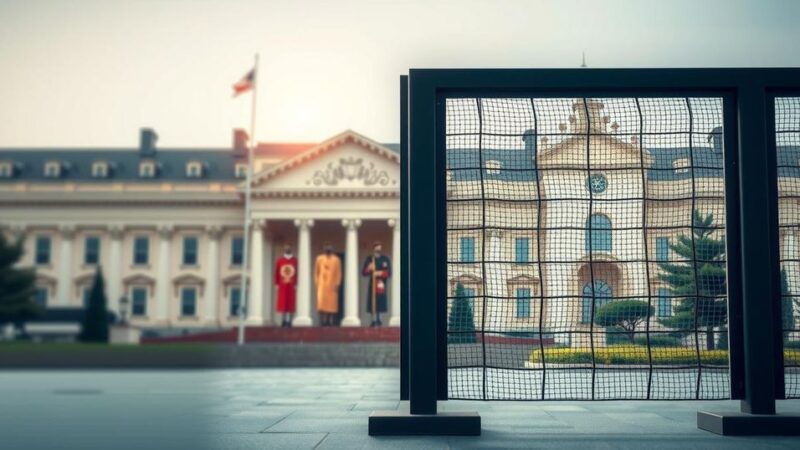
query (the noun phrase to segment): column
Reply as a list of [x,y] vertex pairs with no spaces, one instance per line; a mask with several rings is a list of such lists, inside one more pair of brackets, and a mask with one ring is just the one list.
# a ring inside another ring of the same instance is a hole
[[391,288],[391,317],[389,322],[389,326],[400,326],[401,312],[401,300],[400,296],[401,276],[401,241],[400,224],[399,220],[394,219],[390,219],[387,224],[393,229],[392,238],[392,255],[391,278],[390,282]]
[[342,321],[342,326],[349,327],[356,327],[361,325],[358,308],[359,304],[358,297],[359,275],[360,273],[358,265],[358,238],[357,233],[362,221],[358,219],[344,219],[341,224],[346,228],[345,268],[344,266],[345,285],[344,317]]
[[246,321],[247,325],[261,326],[264,322],[263,315],[263,269],[264,247],[263,228],[265,221],[257,219],[252,222],[252,232],[250,244],[250,268],[249,275],[250,291],[248,296],[246,312],[247,316]]
[[121,270],[122,258],[122,242],[124,235],[124,227],[116,225],[109,226],[109,232],[111,240],[109,255],[108,287],[107,291],[108,295],[108,309],[117,314],[118,318],[122,314],[119,310],[119,298],[123,295],[122,288]]
[[310,312],[312,297],[310,289],[311,287],[311,280],[310,271],[313,263],[310,245],[310,229],[313,225],[313,219],[298,219],[293,222],[298,229],[298,273],[297,296],[297,309],[295,317],[293,320],[293,326],[312,326],[312,321]]
[[75,228],[73,225],[66,225],[59,228],[61,239],[59,254],[58,279],[56,304],[60,306],[65,306],[70,304],[72,289],[72,251]]
[[260,275],[262,276],[263,282],[264,309],[263,314],[264,323],[268,325],[273,325],[274,301],[274,282],[272,278],[273,274],[274,260],[272,236],[267,229],[264,234],[264,267]]
[[159,249],[157,271],[156,296],[156,308],[154,322],[162,324],[169,322],[170,285],[171,263],[171,242],[174,228],[170,225],[159,227],[158,231],[159,235]]
[[217,318],[220,304],[219,300],[220,286],[219,288],[220,274],[220,259],[219,248],[222,230],[219,226],[208,226],[206,230],[208,237],[208,246],[206,284],[205,296],[206,304],[204,310],[204,322],[209,325],[218,325]]

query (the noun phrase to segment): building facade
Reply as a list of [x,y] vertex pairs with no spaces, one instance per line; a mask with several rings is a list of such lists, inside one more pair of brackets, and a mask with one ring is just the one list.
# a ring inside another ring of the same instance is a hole
[[[0,149],[0,224],[10,237],[25,236],[25,255],[20,265],[36,267],[36,300],[44,305],[81,307],[86,300],[96,269],[103,268],[110,311],[118,312],[121,296],[128,299],[131,322],[145,328],[215,328],[236,325],[243,259],[244,182],[247,168],[247,135],[237,130],[230,149],[160,149],[153,130],[143,130],[139,148],[98,150]],[[298,302],[294,325],[309,326],[317,323],[313,284],[313,262],[325,242],[330,242],[341,258],[345,269],[342,289],[342,325],[357,326],[370,321],[365,309],[366,278],[361,276],[361,262],[371,253],[374,240],[382,242],[385,254],[399,261],[399,158],[397,146],[385,146],[349,130],[318,144],[260,144],[255,151],[250,248],[252,270],[246,324],[253,325],[280,324],[274,313],[273,263],[287,243],[293,247],[298,259]],[[399,325],[399,284],[396,277],[389,280],[390,325]]]

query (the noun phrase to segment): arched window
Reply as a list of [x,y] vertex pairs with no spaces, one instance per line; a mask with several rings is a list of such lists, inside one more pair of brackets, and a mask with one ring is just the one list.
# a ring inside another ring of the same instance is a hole
[[583,294],[581,310],[581,323],[590,323],[592,319],[592,304],[594,301],[594,310],[595,312],[601,307],[610,301],[612,294],[612,289],[605,280],[594,280],[594,288],[592,287],[592,283],[586,283],[583,288],[582,294]]
[[600,214],[594,214],[588,219],[586,227],[586,240],[585,247],[587,252],[603,251],[609,253],[612,249],[612,236],[611,221],[607,216]]

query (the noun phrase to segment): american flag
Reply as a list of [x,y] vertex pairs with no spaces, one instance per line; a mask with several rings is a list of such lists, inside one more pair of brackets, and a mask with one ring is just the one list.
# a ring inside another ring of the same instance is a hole
[[253,68],[244,76],[237,82],[233,86],[233,96],[235,97],[241,94],[249,91],[254,88],[255,80],[255,68]]

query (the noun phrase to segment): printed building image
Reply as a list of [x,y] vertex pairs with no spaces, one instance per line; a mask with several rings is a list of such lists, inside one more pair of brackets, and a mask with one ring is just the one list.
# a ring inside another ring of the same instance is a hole
[[[636,300],[648,303],[652,311],[648,332],[665,335],[674,330],[661,323],[670,319],[686,296],[675,295],[663,278],[663,264],[703,264],[703,255],[683,256],[672,250],[683,236],[693,242],[692,211],[711,218],[709,238],[726,242],[724,166],[720,103],[712,99],[643,102],[639,110],[649,107],[651,123],[639,123],[633,99],[619,99],[606,106],[600,100],[540,99],[448,99],[447,151],[448,281],[451,308],[459,283],[472,304],[476,327],[489,333],[537,336],[539,331],[558,344],[590,347],[590,332],[601,337],[594,339],[594,345],[607,345],[602,326],[597,325],[592,316],[609,301]],[[799,148],[783,145],[779,147],[781,204],[781,248],[783,257],[793,262],[797,254],[796,220],[789,212],[797,209],[796,185]],[[789,293],[797,292],[800,275],[795,262],[784,265]],[[713,328],[715,342],[725,334],[724,324]],[[701,286],[708,281],[701,272],[695,276]],[[724,251],[717,261],[723,268],[726,261]],[[718,301],[725,302],[724,286]],[[644,335],[644,320],[637,331]],[[697,115],[692,121],[691,106]],[[692,130],[690,125],[705,127]]]
[[[138,149],[0,149],[0,225],[10,237],[25,236],[25,255],[20,265],[36,267],[36,301],[48,307],[81,307],[86,300],[97,266],[102,266],[110,310],[118,312],[120,297],[129,299],[131,323],[146,329],[209,329],[236,325],[243,256],[244,182],[247,171],[247,135],[235,130],[232,148],[208,149],[159,149],[154,130],[143,129]],[[247,325],[281,324],[274,311],[273,264],[288,244],[298,258],[297,313],[294,318],[295,326],[309,326],[317,322],[313,283],[313,263],[326,241],[342,259],[343,281],[340,289],[342,324],[353,326],[370,323],[364,302],[368,279],[362,275],[361,266],[376,240],[382,243],[384,253],[399,262],[399,217],[399,155],[397,146],[380,144],[349,130],[318,144],[259,144],[255,151],[251,218],[253,229],[250,248],[252,275]],[[399,325],[398,281],[389,278],[389,311],[385,324]]]

